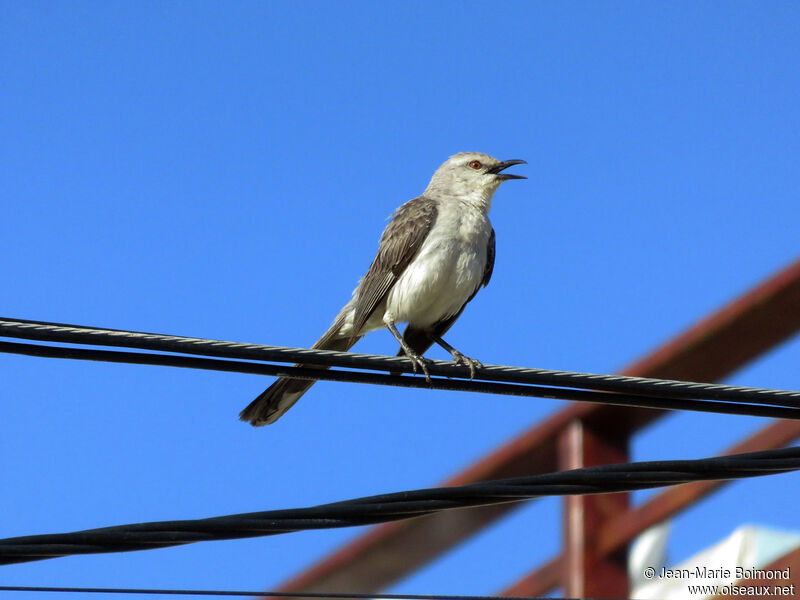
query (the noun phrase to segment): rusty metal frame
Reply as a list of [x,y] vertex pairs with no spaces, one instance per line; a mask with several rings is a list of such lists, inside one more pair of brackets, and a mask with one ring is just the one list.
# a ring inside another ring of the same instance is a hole
[[[626,494],[607,495],[599,503],[596,496],[565,499],[564,551],[501,593],[505,595],[538,595],[560,586],[567,595],[627,596],[627,582],[619,571],[628,543],[645,528],[676,513],[723,486],[726,482],[704,482],[671,488],[638,507],[628,507]],[[800,331],[800,259],[622,371],[627,375],[709,382],[723,378]],[[414,571],[515,508],[511,505],[500,506],[462,510],[375,527],[282,585],[278,591],[367,593],[376,592]],[[580,403],[567,406],[442,484],[448,486],[485,480],[554,471],[565,466],[627,461],[627,447],[634,433],[664,415],[665,411]],[[777,420],[727,451],[731,452],[779,447],[800,436],[800,423]]]

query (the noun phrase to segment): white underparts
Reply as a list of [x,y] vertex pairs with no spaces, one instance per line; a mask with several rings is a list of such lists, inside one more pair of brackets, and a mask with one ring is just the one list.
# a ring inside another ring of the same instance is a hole
[[[382,328],[386,320],[398,323],[409,323],[422,328],[429,326],[458,312],[482,283],[487,261],[488,244],[492,228],[489,219],[481,208],[466,202],[448,199],[439,202],[437,218],[418,253],[391,288],[385,300],[376,309],[358,335]],[[353,335],[352,328],[355,297],[341,311],[342,326],[339,333],[343,336]]]

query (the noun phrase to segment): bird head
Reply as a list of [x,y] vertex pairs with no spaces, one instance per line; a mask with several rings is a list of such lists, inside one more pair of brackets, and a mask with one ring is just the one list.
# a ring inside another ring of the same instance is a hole
[[526,164],[526,161],[517,159],[500,161],[486,154],[471,152],[464,152],[452,156],[438,168],[434,174],[426,191],[426,195],[455,197],[488,206],[494,193],[502,182],[513,179],[527,179],[524,176],[502,172],[508,167],[519,164]]

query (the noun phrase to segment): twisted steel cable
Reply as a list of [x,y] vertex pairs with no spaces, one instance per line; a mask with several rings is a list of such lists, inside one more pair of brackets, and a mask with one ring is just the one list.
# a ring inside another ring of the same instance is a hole
[[184,367],[313,379],[333,380],[430,389],[441,389],[597,402],[660,409],[675,409],[800,419],[800,392],[647,378],[562,371],[495,365],[486,365],[477,369],[475,380],[469,380],[469,368],[444,361],[430,361],[429,370],[434,377],[430,384],[419,378],[340,370],[326,371],[305,367],[268,365],[250,361],[294,362],[367,370],[412,372],[412,364],[405,358],[263,345],[16,319],[0,318],[0,336],[61,343],[119,347],[215,357],[214,359],[135,352],[121,352],[6,342],[0,342],[0,351],[38,356]]
[[237,539],[280,534],[297,531],[367,525],[429,515],[440,511],[520,501],[543,496],[623,492],[704,480],[737,479],[800,470],[800,448],[781,449],[693,460],[656,461],[607,465],[451,487],[413,490],[361,498],[304,508],[255,512],[202,519],[141,523],[67,533],[25,536],[0,540],[0,564],[11,564],[71,555],[129,551],[167,547],[203,541]]

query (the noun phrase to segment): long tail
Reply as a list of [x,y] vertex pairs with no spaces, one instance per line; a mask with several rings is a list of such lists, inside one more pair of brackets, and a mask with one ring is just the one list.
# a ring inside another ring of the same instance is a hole
[[[316,381],[310,380],[304,380],[285,378],[280,378],[247,406],[239,415],[240,420],[248,422],[255,427],[275,423],[286,411],[290,409]],[[346,351],[350,349],[355,342],[359,340],[361,336],[353,338],[339,336],[340,325],[338,321],[311,347],[315,349]],[[299,364],[295,366],[326,369],[326,367]]]

